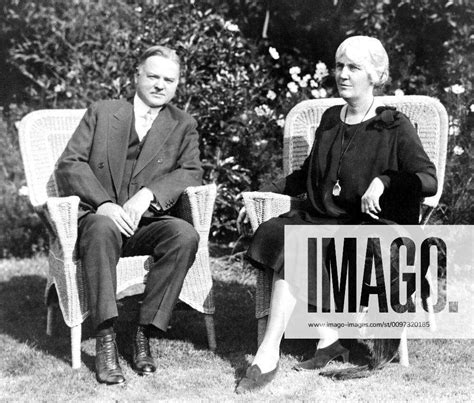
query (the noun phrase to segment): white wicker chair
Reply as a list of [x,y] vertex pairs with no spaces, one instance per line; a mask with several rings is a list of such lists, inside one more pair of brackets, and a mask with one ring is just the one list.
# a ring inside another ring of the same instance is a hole
[[[47,332],[51,336],[57,302],[53,303],[52,292],[56,289],[60,306],[65,322],[71,329],[72,368],[79,368],[81,364],[80,352],[81,332],[81,325],[89,313],[83,273],[80,261],[76,255],[78,196],[59,197],[56,181],[53,172],[57,161],[86,110],[80,110],[39,110],[28,114],[20,121],[19,132],[20,146],[31,203],[48,228],[50,241],[49,264],[49,271],[45,293],[45,299],[48,307]],[[187,188],[180,199],[178,207],[181,217],[193,224],[201,237],[195,262],[187,274],[179,299],[204,314],[209,346],[212,351],[216,348],[213,314],[215,310],[212,287],[213,286],[209,262],[208,239],[217,186],[209,185]],[[117,296],[126,293],[127,288],[133,286],[133,293],[142,292],[148,271],[153,258],[149,256],[121,258],[117,268]]]
[[[431,160],[436,165],[438,180],[438,190],[436,195],[424,199],[423,204],[421,223],[426,224],[433,210],[437,206],[442,193],[446,161],[448,126],[448,118],[445,108],[438,100],[425,96],[381,96],[380,101],[388,106],[394,106],[400,111],[407,115],[416,128],[425,150]],[[329,98],[304,101],[295,106],[289,113],[285,122],[283,152],[283,163],[284,175],[287,175],[301,166],[311,149],[314,138],[315,131],[319,124],[324,111],[331,106],[343,104],[342,98]],[[243,198],[252,228],[255,231],[261,223],[295,208],[303,202],[299,199],[284,195],[267,192],[243,192]],[[258,344],[260,344],[265,331],[270,305],[272,274],[259,271],[257,279],[256,302],[256,317],[258,321]],[[402,337],[400,352],[400,362],[408,366],[408,355],[406,343],[406,337]]]

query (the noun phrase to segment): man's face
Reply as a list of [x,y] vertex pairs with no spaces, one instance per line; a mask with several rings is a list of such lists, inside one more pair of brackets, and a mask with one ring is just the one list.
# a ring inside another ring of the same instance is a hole
[[179,79],[179,67],[177,63],[167,58],[160,56],[151,56],[139,67],[135,77],[136,90],[137,94],[144,103],[151,107],[161,107],[166,104],[174,97],[177,87]]

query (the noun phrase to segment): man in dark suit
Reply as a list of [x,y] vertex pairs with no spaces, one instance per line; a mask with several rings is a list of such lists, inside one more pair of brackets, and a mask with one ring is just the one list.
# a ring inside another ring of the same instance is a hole
[[195,259],[199,238],[195,229],[185,221],[167,214],[186,187],[200,185],[202,181],[202,170],[199,158],[198,137],[195,120],[188,114],[169,104],[174,95],[179,81],[180,61],[174,50],[160,46],[153,46],[145,51],[139,61],[135,77],[136,93],[132,103],[122,100],[96,102],[87,111],[60,158],[56,172],[57,181],[62,195],[78,195],[80,199],[78,249],[85,275],[92,321],[96,331],[96,373],[99,383],[116,384],[125,382],[119,363],[113,325],[118,314],[116,302],[116,266],[120,257],[149,254],[155,258],[149,273],[133,339],[133,369],[140,374],[150,374],[156,370],[149,346],[149,334],[151,325],[166,331],[173,308],[177,300],[186,274]]

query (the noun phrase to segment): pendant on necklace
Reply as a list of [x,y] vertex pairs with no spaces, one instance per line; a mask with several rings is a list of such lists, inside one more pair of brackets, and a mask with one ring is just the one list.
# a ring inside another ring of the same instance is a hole
[[337,180],[333,188],[332,192],[333,196],[339,196],[341,192],[341,186],[339,184],[339,180]]

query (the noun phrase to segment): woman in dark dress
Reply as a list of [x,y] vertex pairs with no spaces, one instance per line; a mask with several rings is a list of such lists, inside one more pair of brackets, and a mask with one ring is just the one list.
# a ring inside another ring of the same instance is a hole
[[[437,192],[436,170],[424,151],[415,129],[406,116],[392,108],[387,107],[374,97],[374,89],[383,85],[388,78],[388,55],[379,40],[370,37],[356,36],[347,39],[337,48],[335,76],[340,96],[346,101],[346,105],[329,108],[324,114],[316,132],[314,144],[310,154],[300,169],[261,190],[296,196],[303,193],[307,194],[305,209],[291,211],[261,224],[255,234],[247,255],[248,260],[258,269],[274,271],[269,319],[264,338],[245,376],[239,383],[236,392],[243,393],[260,388],[270,382],[274,377],[278,368],[280,342],[296,302],[296,289],[285,281],[283,269],[284,225],[339,224],[418,224],[420,200]],[[326,328],[322,334],[313,358],[297,365],[296,369],[303,370],[321,368],[336,357],[348,358],[348,351],[339,341],[336,331]],[[239,216],[240,223],[245,216],[244,209]]]

